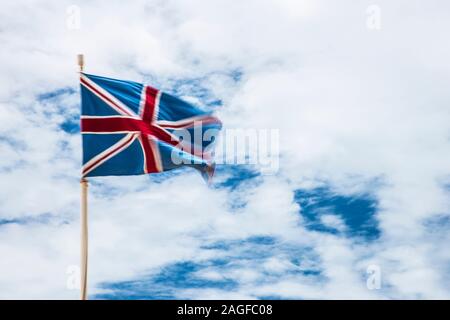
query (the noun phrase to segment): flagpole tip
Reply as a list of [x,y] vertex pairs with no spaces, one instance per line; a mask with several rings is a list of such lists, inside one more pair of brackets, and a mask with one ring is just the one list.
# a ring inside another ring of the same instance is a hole
[[84,54],[78,54],[77,57],[78,66],[80,67],[80,72],[83,72],[84,66]]

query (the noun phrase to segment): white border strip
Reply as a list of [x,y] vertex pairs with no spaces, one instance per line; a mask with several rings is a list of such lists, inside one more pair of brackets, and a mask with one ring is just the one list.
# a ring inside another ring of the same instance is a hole
[[145,85],[143,85],[143,88],[141,94],[139,105],[139,115],[141,119],[143,118],[143,114],[145,109],[146,95],[147,86]]
[[102,132],[96,132],[84,131],[80,133],[83,134],[111,134],[109,135],[116,134],[121,134],[136,133],[140,133],[140,131],[118,131],[110,132],[112,131]]
[[208,115],[199,115],[201,116],[196,116],[176,121],[164,120],[157,121],[157,124],[160,125],[164,126],[165,128],[169,128],[172,126],[179,128],[178,126],[188,125],[196,121],[202,122],[205,118],[215,118],[214,116]]
[[153,123],[156,123],[159,113],[160,101],[162,93],[162,91],[158,89],[157,94],[155,99],[155,103],[152,117]]
[[156,168],[158,172],[162,172],[162,166],[160,153],[159,151],[158,140],[157,140],[151,136],[148,136],[150,146],[152,150],[153,154],[154,161]]
[[139,134],[139,137],[138,137],[142,151],[143,155],[144,162],[143,165],[143,170],[145,174],[148,174],[147,165],[147,161],[145,149],[143,144],[143,140],[144,138],[142,134]]
[[141,118],[137,116],[121,115],[102,116],[97,116],[81,115],[80,119],[103,119],[116,118],[120,118],[138,120],[142,120]]

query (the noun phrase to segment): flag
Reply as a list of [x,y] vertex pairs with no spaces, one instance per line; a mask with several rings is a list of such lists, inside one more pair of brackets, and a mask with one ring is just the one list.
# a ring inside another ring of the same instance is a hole
[[209,112],[204,111],[185,101],[150,86],[134,82],[114,79],[82,73],[80,74],[82,107],[81,118],[81,126],[83,153],[82,177],[101,176],[136,175],[161,172],[187,165],[198,169],[205,178],[210,178],[214,170],[212,147],[222,123]]

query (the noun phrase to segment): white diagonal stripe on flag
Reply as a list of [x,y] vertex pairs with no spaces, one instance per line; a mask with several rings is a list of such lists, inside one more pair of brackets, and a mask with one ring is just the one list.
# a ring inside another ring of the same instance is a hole
[[130,133],[116,143],[93,158],[84,164],[82,174],[84,176],[102,164],[106,161],[127,148],[139,135],[135,133]]

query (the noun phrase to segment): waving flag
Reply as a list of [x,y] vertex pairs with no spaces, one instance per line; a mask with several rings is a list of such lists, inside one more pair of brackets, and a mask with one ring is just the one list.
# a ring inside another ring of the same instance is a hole
[[199,170],[205,177],[209,177],[213,174],[212,151],[212,146],[218,131],[222,127],[220,121],[210,113],[202,110],[186,102],[152,87],[134,82],[113,79],[81,73],[81,90],[82,104],[81,127],[83,147],[83,164],[82,177],[120,175],[135,175],[160,172],[170,170],[185,165],[191,166]]

